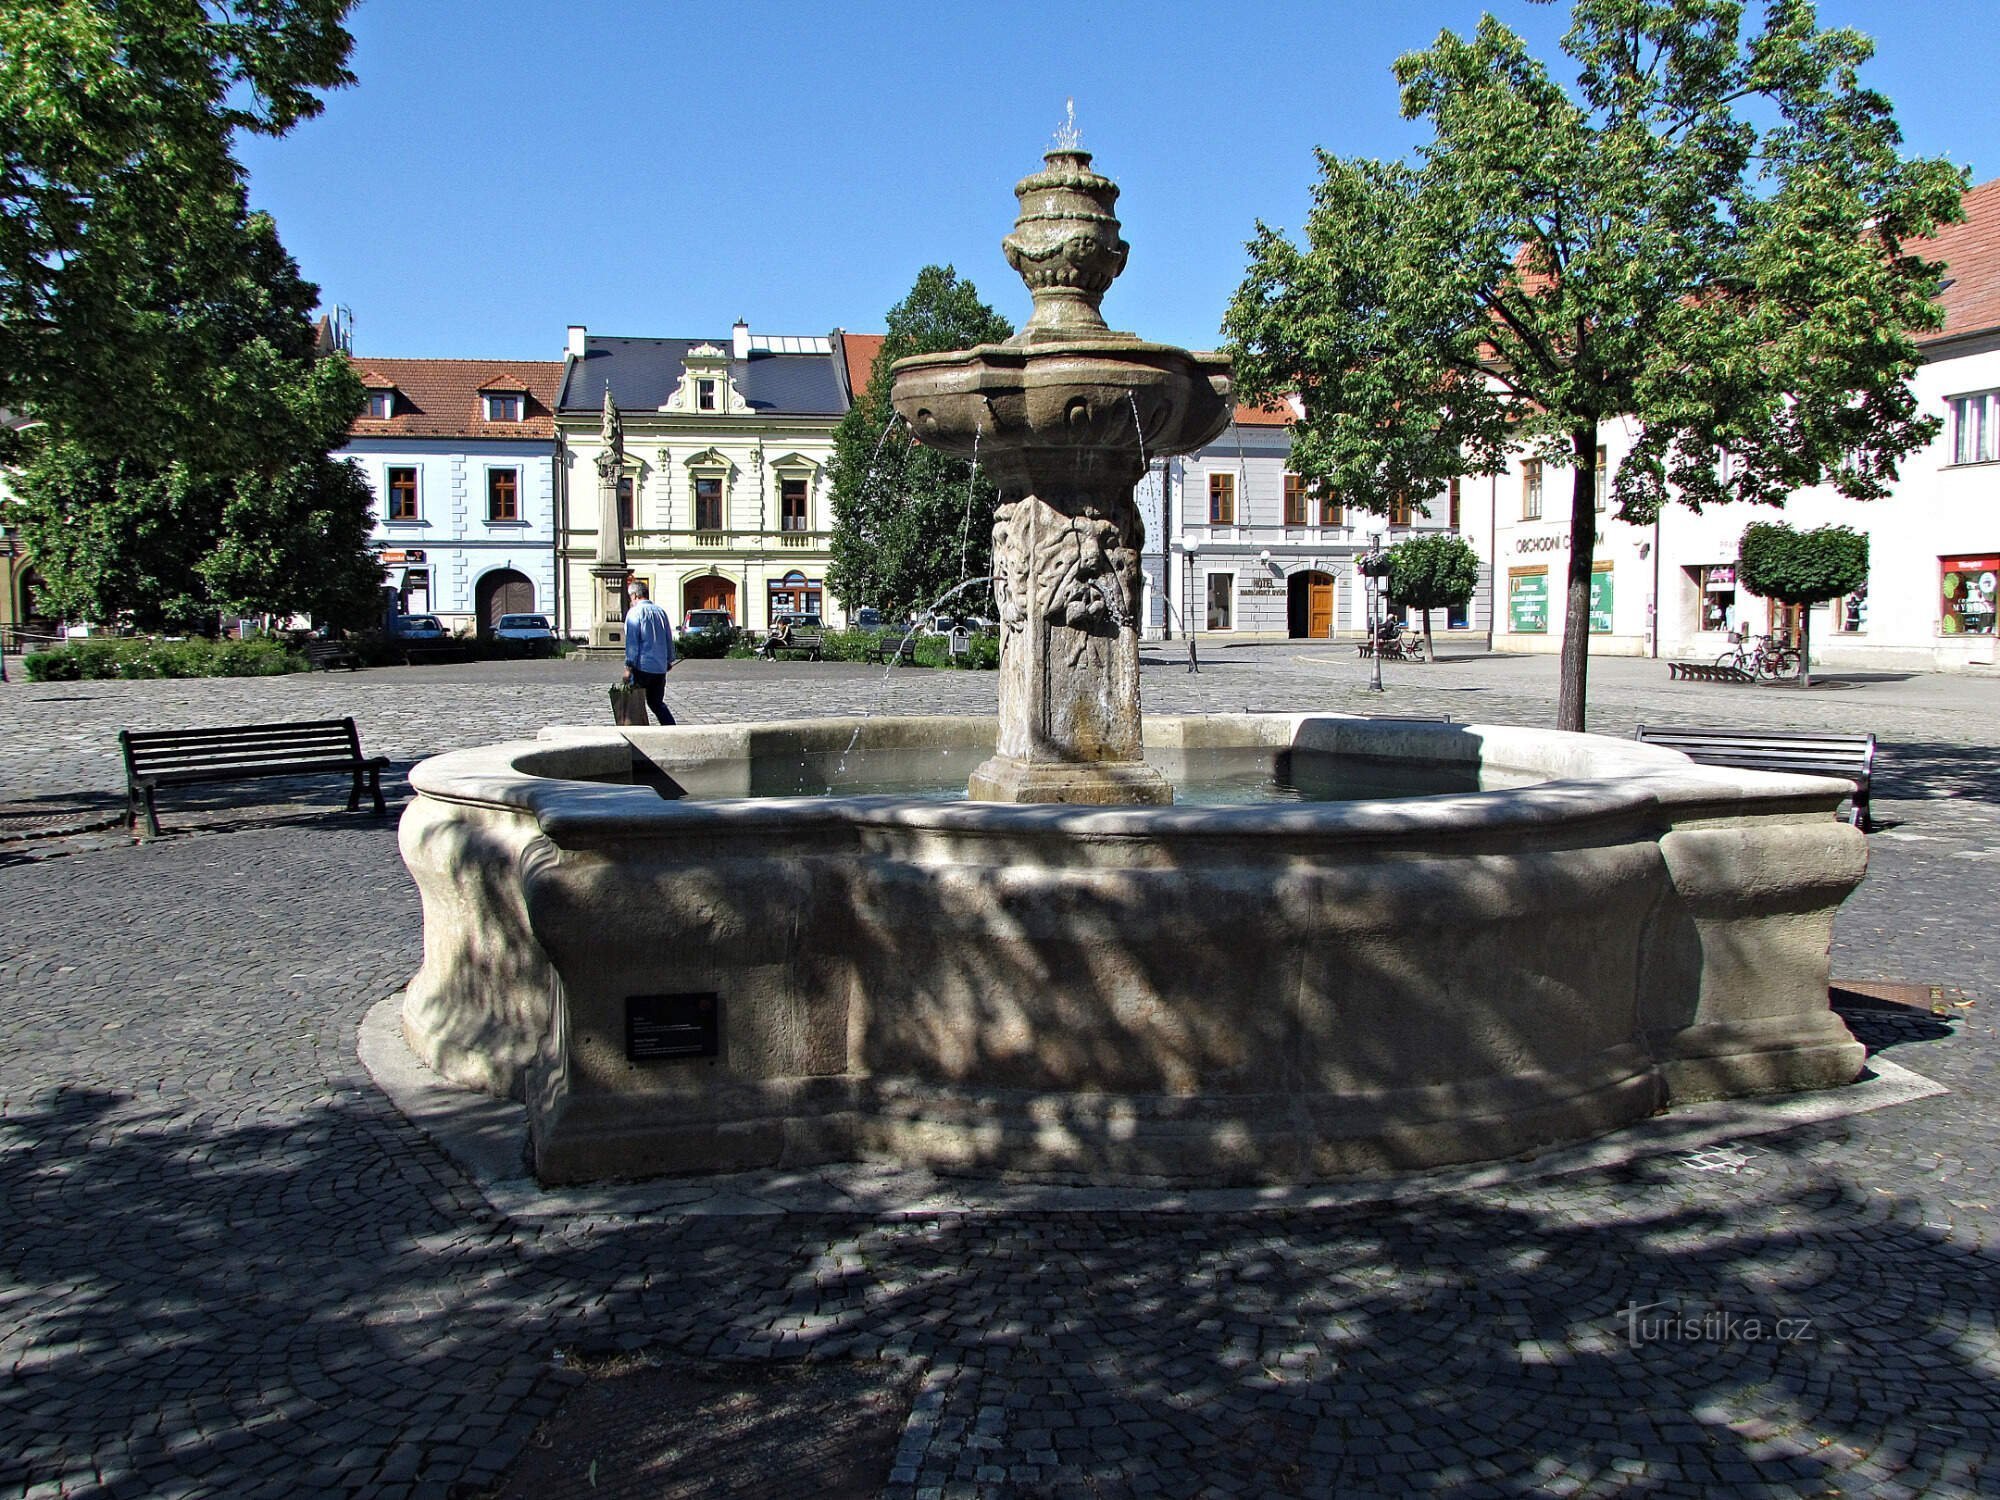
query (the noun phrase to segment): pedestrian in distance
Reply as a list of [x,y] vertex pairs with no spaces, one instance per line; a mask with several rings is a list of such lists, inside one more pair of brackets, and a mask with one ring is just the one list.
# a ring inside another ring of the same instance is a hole
[[626,683],[643,689],[648,706],[660,725],[672,725],[674,721],[664,699],[664,682],[675,661],[673,631],[667,613],[650,599],[648,585],[643,581],[634,581],[630,586],[632,603],[625,618]]

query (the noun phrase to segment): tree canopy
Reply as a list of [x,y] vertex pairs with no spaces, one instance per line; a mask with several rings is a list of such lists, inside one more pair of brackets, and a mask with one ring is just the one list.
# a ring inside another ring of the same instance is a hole
[[952,266],[922,268],[907,296],[888,312],[885,339],[872,367],[868,385],[836,427],[830,469],[834,523],[828,579],[833,592],[850,606],[874,605],[891,618],[927,606],[960,580],[990,576],[992,519],[998,496],[990,480],[968,462],[916,444],[906,425],[893,418],[890,369],[901,358],[1003,341],[1014,333],[1010,322],[981,301],[973,282],[958,278]]
[[[1752,593],[1790,605],[1808,606],[1853,593],[1866,585],[1869,561],[1869,538],[1847,527],[1833,524],[1802,532],[1785,523],[1757,522],[1746,527],[1740,539],[1736,575],[1738,582]],[[1810,686],[1809,609],[1800,616],[1801,686]]]
[[1224,319],[1245,399],[1296,391],[1306,407],[1294,436],[1293,467],[1366,510],[1438,493],[1453,475],[1501,472],[1514,452],[1573,469],[1559,727],[1584,727],[1590,578],[1596,530],[1594,467],[1602,422],[1635,417],[1641,434],[1613,483],[1619,515],[1643,522],[1668,503],[1781,502],[1819,483],[1863,500],[1886,494],[1898,461],[1936,432],[1909,390],[1917,333],[1938,326],[1939,268],[1911,248],[1957,214],[1964,174],[1941,160],[1903,158],[1890,102],[1858,80],[1872,44],[1851,29],[1821,30],[1809,0],[1773,0],[1753,30],[1733,0],[1578,0],[1562,46],[1577,72],[1565,88],[1505,25],[1485,16],[1469,40],[1449,32],[1396,64],[1404,114],[1432,127],[1413,164],[1319,156],[1320,174],[1302,245],[1260,223],[1248,272]]
[[1431,611],[1467,604],[1477,587],[1479,563],[1476,551],[1461,537],[1445,533],[1427,533],[1406,538],[1389,549],[1389,602],[1397,609],[1412,608],[1422,611],[1427,646],[1431,638]]
[[35,418],[0,459],[22,463],[23,529],[52,602],[69,614],[179,628],[206,628],[219,610],[356,609],[368,582],[368,491],[328,458],[362,403],[359,382],[343,360],[316,360],[310,316],[317,301],[267,216],[250,211],[232,140],[238,130],[277,135],[321,109],[317,91],[352,81],[344,65],[352,43],[341,23],[353,0],[263,0],[235,6],[184,0],[22,0],[0,9],[0,404]]

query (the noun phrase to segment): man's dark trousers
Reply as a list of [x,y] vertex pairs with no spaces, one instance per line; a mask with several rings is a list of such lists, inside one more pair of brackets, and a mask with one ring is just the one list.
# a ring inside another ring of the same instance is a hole
[[647,704],[659,724],[670,725],[675,722],[664,700],[664,686],[666,674],[648,672],[631,667],[630,674],[632,684],[643,689]]

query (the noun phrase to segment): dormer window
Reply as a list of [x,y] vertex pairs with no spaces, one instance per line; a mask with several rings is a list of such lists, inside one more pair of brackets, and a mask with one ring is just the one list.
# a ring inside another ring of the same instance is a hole
[[394,395],[392,390],[374,390],[367,393],[366,415],[369,419],[386,420],[393,417]]
[[487,393],[483,398],[485,406],[485,419],[490,422],[520,422],[523,418],[524,399],[520,394],[504,393]]
[[702,379],[697,382],[697,408],[702,411],[713,411],[717,409],[717,382],[713,379]]

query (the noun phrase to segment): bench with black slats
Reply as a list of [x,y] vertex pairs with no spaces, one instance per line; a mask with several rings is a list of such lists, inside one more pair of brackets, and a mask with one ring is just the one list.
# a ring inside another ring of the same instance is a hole
[[1771,731],[1721,727],[1641,724],[1635,732],[1635,740],[1680,751],[1699,763],[1734,768],[1826,776],[1845,779],[1854,784],[1852,823],[1865,832],[1870,826],[1869,805],[1876,740],[1875,735]]
[[309,669],[330,671],[336,667],[344,667],[350,670],[357,670],[360,663],[357,655],[350,647],[338,641],[314,639],[305,642],[299,649],[307,662]]
[[149,731],[121,731],[119,739],[128,781],[127,827],[136,825],[143,802],[146,838],[160,835],[155,795],[159,788],[282,776],[337,774],[351,777],[348,811],[358,809],[365,779],[377,815],[386,811],[380,780],[387,756],[363,757],[354,719]]
[[1739,683],[1753,683],[1757,680],[1753,673],[1737,666],[1715,663],[1681,662],[1669,662],[1670,680]]
[[767,658],[774,660],[781,654],[801,654],[814,661],[821,659],[822,645],[822,634],[820,630],[798,628],[791,631],[783,638],[767,636],[759,649]]
[[912,666],[916,659],[916,642],[914,636],[895,637],[878,633],[864,649],[863,660],[867,663],[887,665],[893,661]]

